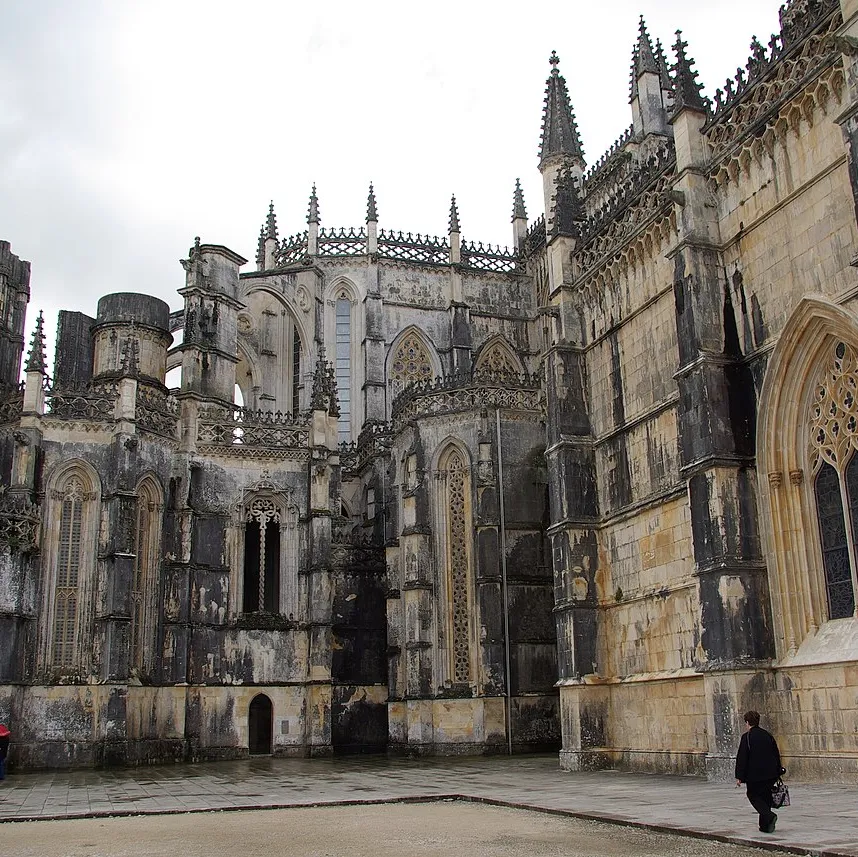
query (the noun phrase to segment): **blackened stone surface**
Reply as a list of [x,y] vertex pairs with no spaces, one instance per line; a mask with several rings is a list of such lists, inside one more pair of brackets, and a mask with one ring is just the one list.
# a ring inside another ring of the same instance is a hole
[[79,312],[60,310],[58,319],[54,369],[54,389],[68,389],[72,390],[83,389],[92,376],[94,344],[91,332],[96,320]]
[[98,325],[122,322],[148,326],[168,331],[170,311],[167,303],[160,299],[150,295],[135,293],[113,293],[104,296],[99,300],[97,308],[97,321]]
[[388,715],[387,704],[372,701],[365,689],[359,686],[342,685],[333,688],[331,712],[332,720],[332,740],[335,754],[349,754],[385,752],[388,736]]

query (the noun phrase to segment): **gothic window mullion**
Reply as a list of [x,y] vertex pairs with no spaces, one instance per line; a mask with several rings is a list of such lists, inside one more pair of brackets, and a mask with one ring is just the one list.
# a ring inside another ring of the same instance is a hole
[[858,360],[853,349],[842,341],[836,343],[815,392],[811,413],[809,459],[811,470],[816,471],[814,490],[822,551],[829,619],[844,618],[856,614],[856,597],[858,590],[858,471]]
[[265,604],[265,560],[266,556],[265,549],[265,540],[267,517],[260,517],[259,526],[259,572],[258,595],[258,610],[263,612]]
[[466,499],[467,481],[467,471],[459,453],[455,452],[449,458],[446,470],[446,491],[448,523],[447,527],[449,570],[451,629],[451,641],[453,680],[457,683],[465,684],[471,682],[470,607],[469,586],[470,582]]

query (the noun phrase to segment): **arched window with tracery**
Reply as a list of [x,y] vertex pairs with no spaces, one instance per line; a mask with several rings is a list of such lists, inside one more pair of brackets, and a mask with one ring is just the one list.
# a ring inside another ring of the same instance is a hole
[[523,367],[507,343],[501,339],[497,339],[486,344],[478,355],[474,370],[475,374],[480,374],[492,376],[520,376],[523,371]]
[[42,648],[45,665],[54,672],[72,674],[85,671],[89,664],[84,654],[90,650],[94,573],[97,549],[98,493],[95,489],[94,480],[83,468],[70,467],[57,478],[49,494],[45,588],[45,615],[48,619],[44,626]]
[[450,680],[456,684],[468,684],[474,680],[472,647],[473,609],[474,602],[471,548],[472,517],[470,469],[465,454],[457,447],[452,447],[439,458],[439,475],[442,486],[439,498],[444,520],[445,551],[446,631],[448,642]]
[[279,612],[280,572],[280,533],[281,515],[278,507],[271,498],[255,498],[247,509],[245,519],[244,571],[243,590],[243,612]]
[[159,488],[151,478],[145,478],[137,488],[137,498],[134,574],[131,591],[131,626],[130,631],[131,653],[131,666],[139,672],[146,672],[150,670],[155,641],[155,611],[157,596],[157,577],[161,523],[163,504]]
[[821,543],[829,619],[835,619],[855,615],[858,561],[856,550],[858,543],[858,412],[858,360],[852,347],[841,341],[833,344],[822,378],[816,388],[811,412],[810,451],[811,471],[814,475],[814,490]]
[[434,370],[430,352],[423,338],[416,330],[406,332],[396,344],[390,358],[389,365],[388,380],[390,392],[390,403],[408,384],[425,381],[431,381],[436,374]]

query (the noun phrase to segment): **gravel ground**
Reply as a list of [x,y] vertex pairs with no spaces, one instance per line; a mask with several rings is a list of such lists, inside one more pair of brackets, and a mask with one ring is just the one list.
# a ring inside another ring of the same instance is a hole
[[189,814],[9,823],[0,827],[0,854],[6,857],[186,857],[220,855],[243,857],[429,857],[445,857],[458,853],[470,857],[642,857],[759,857],[784,853],[568,818],[530,811],[453,801],[437,803],[395,804]]

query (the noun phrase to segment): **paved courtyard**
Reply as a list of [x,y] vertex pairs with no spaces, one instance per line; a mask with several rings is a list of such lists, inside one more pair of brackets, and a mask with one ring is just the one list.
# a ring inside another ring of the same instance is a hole
[[[556,756],[405,760],[381,757],[305,760],[260,758],[234,762],[112,770],[10,774],[0,786],[0,821],[38,820],[300,807],[316,807],[458,799],[461,803],[536,810],[583,819],[593,819],[745,845],[759,845],[804,854],[858,856],[858,804],[854,787],[790,784],[794,805],[781,811],[777,831],[770,835],[756,831],[756,818],[741,789],[696,778],[602,772],[570,774],[559,770]],[[0,827],[0,852],[6,855],[11,828]],[[26,826],[47,831],[44,825]],[[363,817],[366,811],[348,815]]]

